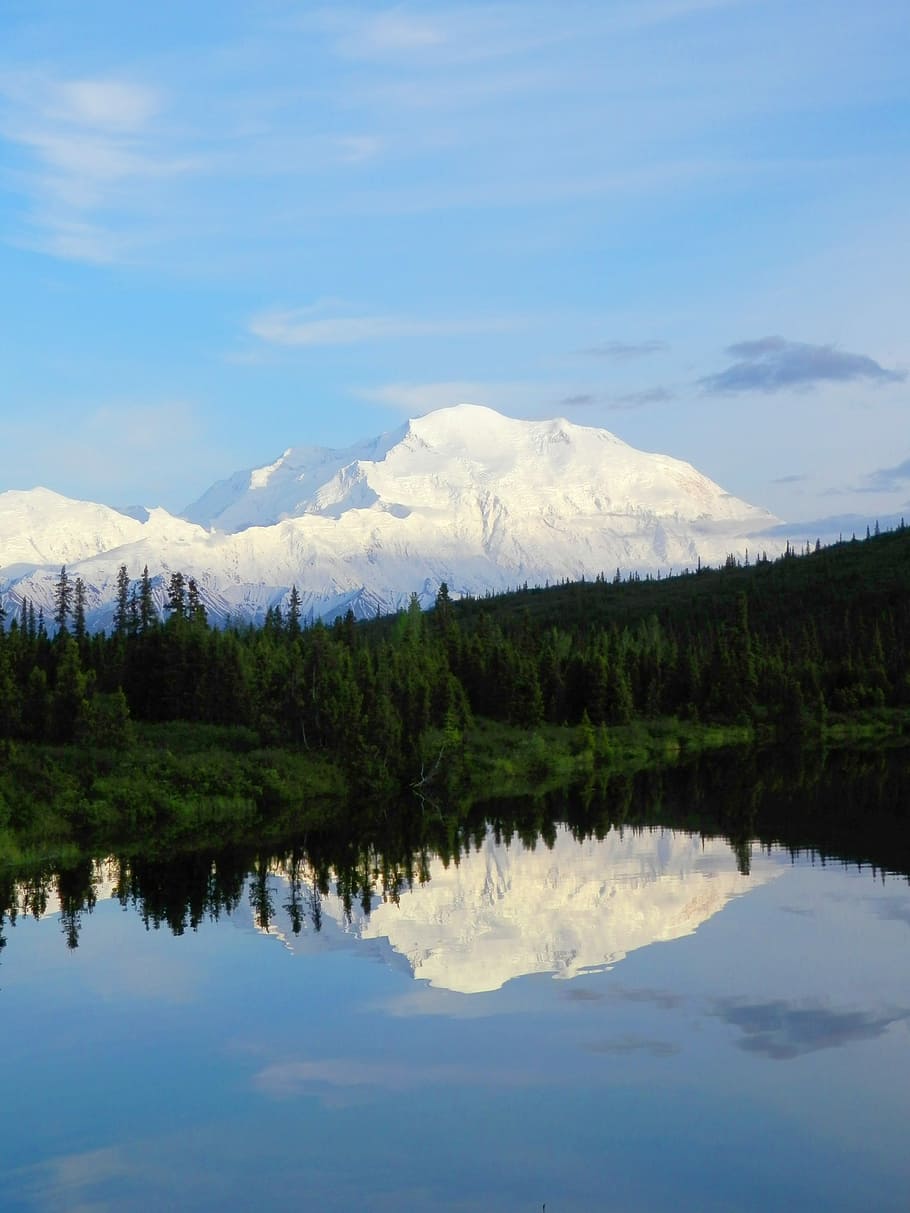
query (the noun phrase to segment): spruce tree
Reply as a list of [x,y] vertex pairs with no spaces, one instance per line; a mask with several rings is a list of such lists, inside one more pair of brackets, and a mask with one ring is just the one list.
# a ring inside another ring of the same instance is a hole
[[115,634],[120,637],[126,634],[129,622],[129,597],[130,581],[126,565],[121,565],[118,572],[117,581],[117,592],[116,605],[113,620]]
[[167,598],[165,604],[166,609],[171,612],[171,618],[183,619],[186,615],[186,585],[184,575],[179,570],[171,574],[168,585]]
[[288,603],[287,628],[288,634],[292,636],[296,636],[300,634],[300,595],[296,583],[292,587]]
[[147,565],[145,564],[140,582],[139,599],[139,623],[140,631],[144,634],[150,629],[154,615],[154,605],[152,595],[151,582]]
[[208,622],[205,608],[200,596],[197,583],[194,578],[189,578],[187,585],[187,617],[193,622],[204,625]]
[[85,614],[86,592],[84,581],[81,577],[77,577],[74,584],[73,601],[73,619],[74,635],[78,641],[84,640],[86,633],[86,619]]
[[59,633],[65,634],[67,630],[67,621],[72,608],[73,588],[71,584],[64,564],[61,568],[56,585],[54,595],[55,608],[54,615],[54,621]]

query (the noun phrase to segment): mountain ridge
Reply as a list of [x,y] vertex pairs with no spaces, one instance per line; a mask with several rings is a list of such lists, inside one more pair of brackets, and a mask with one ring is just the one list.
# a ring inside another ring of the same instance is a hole
[[[177,570],[196,579],[206,607],[217,621],[260,620],[297,585],[306,619],[330,618],[351,608],[359,616],[397,610],[415,593],[423,604],[431,603],[442,580],[454,595],[481,595],[518,586],[611,573],[617,567],[646,574],[723,561],[729,553],[743,555],[756,535],[780,523],[773,515],[728,493],[688,463],[666,455],[640,452],[606,430],[580,426],[561,418],[529,422],[506,417],[482,406],[463,404],[415,418],[389,432],[342,449],[290,446],[272,463],[236,472],[213,485],[178,517],[159,507],[125,512],[88,502],[75,502],[47,490],[0,494],[0,592],[13,610],[25,597],[52,614],[54,581],[62,564],[85,582],[88,625],[96,628],[110,625],[120,565],[136,580],[148,565],[158,607],[163,605],[167,578]],[[783,547],[783,539],[763,543],[772,554]]]

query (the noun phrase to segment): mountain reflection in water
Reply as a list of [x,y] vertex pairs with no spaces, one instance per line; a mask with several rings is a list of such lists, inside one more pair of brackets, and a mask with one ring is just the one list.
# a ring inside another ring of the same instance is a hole
[[[334,891],[321,899],[322,934],[343,932],[360,940],[383,940],[407,961],[414,977],[428,980],[432,986],[462,993],[496,990],[514,977],[545,972],[563,979],[610,967],[638,948],[687,935],[723,908],[727,902],[774,877],[780,863],[763,857],[747,876],[738,871],[736,856],[727,843],[667,830],[612,831],[602,840],[577,841],[566,827],[559,827],[550,843],[527,847],[516,839],[509,847],[488,834],[479,847],[463,855],[457,864],[431,860],[426,880],[393,897],[376,895],[367,911],[357,903],[349,911]],[[271,871],[271,895],[276,909],[266,929],[280,936],[292,950],[301,945],[300,933],[295,934],[289,909],[294,878],[282,864]]]
[[[338,873],[320,872],[301,854],[272,860],[237,880],[238,872],[223,873],[213,862],[206,881],[209,891],[208,917],[227,911],[237,925],[246,925],[283,940],[292,951],[310,952],[315,934],[324,948],[349,945],[353,941],[381,941],[406,961],[413,975],[439,988],[467,994],[495,990],[516,977],[541,972],[565,979],[611,967],[635,949],[689,935],[733,899],[766,882],[780,870],[780,861],[763,856],[743,875],[729,843],[665,829],[613,830],[603,839],[576,840],[568,828],[560,825],[546,843],[498,842],[491,831],[454,863],[427,856],[416,881],[352,902],[342,894]],[[80,927],[99,901],[113,899],[134,903],[148,925],[159,926],[164,918],[176,933],[199,923],[206,901],[198,896],[189,923],[153,909],[155,888],[136,896],[138,872],[126,862],[110,856],[54,878],[16,884],[10,916],[59,917],[69,945],[77,947]],[[174,859],[178,871],[186,860]]]
[[796,753],[785,762],[750,750],[670,770],[609,778],[595,795],[563,795],[482,807],[458,821],[411,806],[392,816],[365,806],[339,827],[280,847],[253,842],[221,848],[91,858],[0,874],[0,950],[5,942],[4,928],[22,916],[59,915],[67,945],[73,949],[96,902],[110,898],[134,909],[148,927],[168,926],[175,935],[226,915],[283,938],[295,952],[348,941],[381,942],[431,985],[465,993],[495,989],[522,974],[548,972],[563,978],[611,966],[635,949],[688,935],[735,897],[771,879],[784,857],[768,858],[771,843],[780,843],[793,856],[804,853],[885,867],[907,876],[910,767],[906,752],[818,755]]
[[910,902],[906,824],[908,763],[898,755],[798,757],[788,766],[745,753],[698,767],[609,780],[595,792],[460,811],[412,804],[396,814],[354,804],[349,818],[310,836],[187,849],[157,838],[158,853],[118,853],[0,875],[0,1015],[7,1110],[0,1164],[0,1208],[31,1211],[254,1208],[297,1201],[336,1213],[361,1205],[379,1213],[405,1209],[587,1212],[762,1213],[769,1209],[905,1210],[908,1186],[906,1057],[910,1028]]

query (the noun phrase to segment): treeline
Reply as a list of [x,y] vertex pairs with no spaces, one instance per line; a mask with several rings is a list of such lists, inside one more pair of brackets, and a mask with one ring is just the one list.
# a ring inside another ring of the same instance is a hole
[[532,729],[545,723],[581,725],[592,730],[658,717],[756,724],[793,737],[823,726],[828,714],[910,706],[910,531],[903,530],[746,568],[738,564],[659,581],[596,581],[457,603],[442,584],[433,610],[423,613],[415,599],[399,616],[358,624],[350,613],[330,626],[302,627],[296,588],[285,612],[271,608],[262,627],[220,629],[210,626],[196,585],[178,573],[171,576],[164,619],[153,610],[147,574],[134,584],[121,569],[117,607],[111,634],[86,633],[82,591],[60,570],[53,635],[28,602],[0,627],[0,740],[115,747],[129,744],[131,721],[191,721],[248,727],[264,745],[301,747],[335,754],[363,786],[391,788],[425,774],[433,753],[457,754],[473,715]]

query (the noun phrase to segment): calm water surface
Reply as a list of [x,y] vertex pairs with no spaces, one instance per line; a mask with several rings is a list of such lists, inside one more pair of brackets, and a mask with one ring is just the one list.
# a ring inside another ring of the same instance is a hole
[[[268,1206],[326,1210],[602,1210],[905,1210],[910,1190],[910,887],[902,876],[754,847],[748,874],[729,843],[665,829],[619,830],[580,842],[559,825],[534,844],[485,836],[454,864],[427,855],[413,886],[348,902],[299,855],[231,876],[216,919],[201,896],[180,921],[166,867],[130,890],[116,862],[97,861],[90,873],[95,905],[81,908],[82,890],[54,886],[16,890],[26,912],[6,927],[0,975],[1,1099],[0,1206],[3,1210],[243,1209]],[[191,903],[205,870],[175,875]]]

